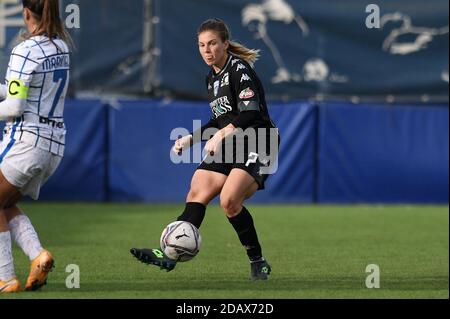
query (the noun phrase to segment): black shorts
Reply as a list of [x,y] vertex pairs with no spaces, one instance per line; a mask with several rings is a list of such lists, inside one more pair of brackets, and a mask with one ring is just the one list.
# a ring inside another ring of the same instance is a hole
[[269,176],[276,172],[277,166],[277,161],[280,139],[277,129],[259,129],[255,135],[237,134],[231,138],[227,138],[222,144],[219,154],[207,155],[197,168],[205,170],[217,172],[228,176],[232,169],[238,168],[244,170],[254,178],[258,185],[258,190],[265,189],[265,182]]

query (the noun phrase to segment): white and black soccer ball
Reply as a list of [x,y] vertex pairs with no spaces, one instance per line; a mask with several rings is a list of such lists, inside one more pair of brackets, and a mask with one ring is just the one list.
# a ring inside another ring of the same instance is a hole
[[168,258],[180,262],[184,262],[193,258],[198,254],[201,244],[201,236],[198,229],[191,223],[184,221],[176,221],[169,224],[163,231],[160,240],[161,249]]

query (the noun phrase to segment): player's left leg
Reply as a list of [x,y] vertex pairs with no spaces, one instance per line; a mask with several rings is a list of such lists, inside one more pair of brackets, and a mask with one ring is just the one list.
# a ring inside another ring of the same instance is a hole
[[220,204],[237,234],[241,243],[245,248],[251,264],[251,279],[256,280],[267,280],[271,270],[270,266],[262,255],[262,251],[252,217],[248,210],[243,206],[243,202],[254,194],[258,190],[259,186],[254,177],[244,170],[239,168],[235,168],[231,170],[220,195]]

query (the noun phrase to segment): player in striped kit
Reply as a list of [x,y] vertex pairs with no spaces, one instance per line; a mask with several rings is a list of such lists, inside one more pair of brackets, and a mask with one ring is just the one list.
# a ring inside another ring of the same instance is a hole
[[7,121],[0,149],[0,292],[17,292],[21,290],[21,285],[15,275],[12,253],[12,238],[31,260],[31,268],[24,290],[36,290],[46,284],[47,277],[53,266],[54,262],[52,255],[42,247],[37,234],[28,217],[16,205],[22,196],[27,195],[34,199],[38,199],[40,188],[54,172],[61,161],[64,151],[66,132],[63,117],[64,103],[68,85],[70,64],[69,48],[70,38],[60,18],[58,0],[23,0],[23,16],[28,32],[23,41],[13,49],[6,75],[6,84],[0,86],[0,98],[5,99],[0,104],[0,120]]

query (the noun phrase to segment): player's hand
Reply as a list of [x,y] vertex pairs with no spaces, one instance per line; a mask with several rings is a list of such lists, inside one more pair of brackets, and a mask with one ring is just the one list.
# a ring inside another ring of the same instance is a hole
[[204,148],[205,152],[210,155],[212,156],[219,151],[219,147],[221,146],[222,138],[222,136],[219,131],[210,139],[207,142]]
[[181,155],[182,151],[187,148],[189,148],[192,144],[192,140],[193,136],[190,134],[191,135],[187,135],[175,141],[174,145],[172,149],[176,154]]

